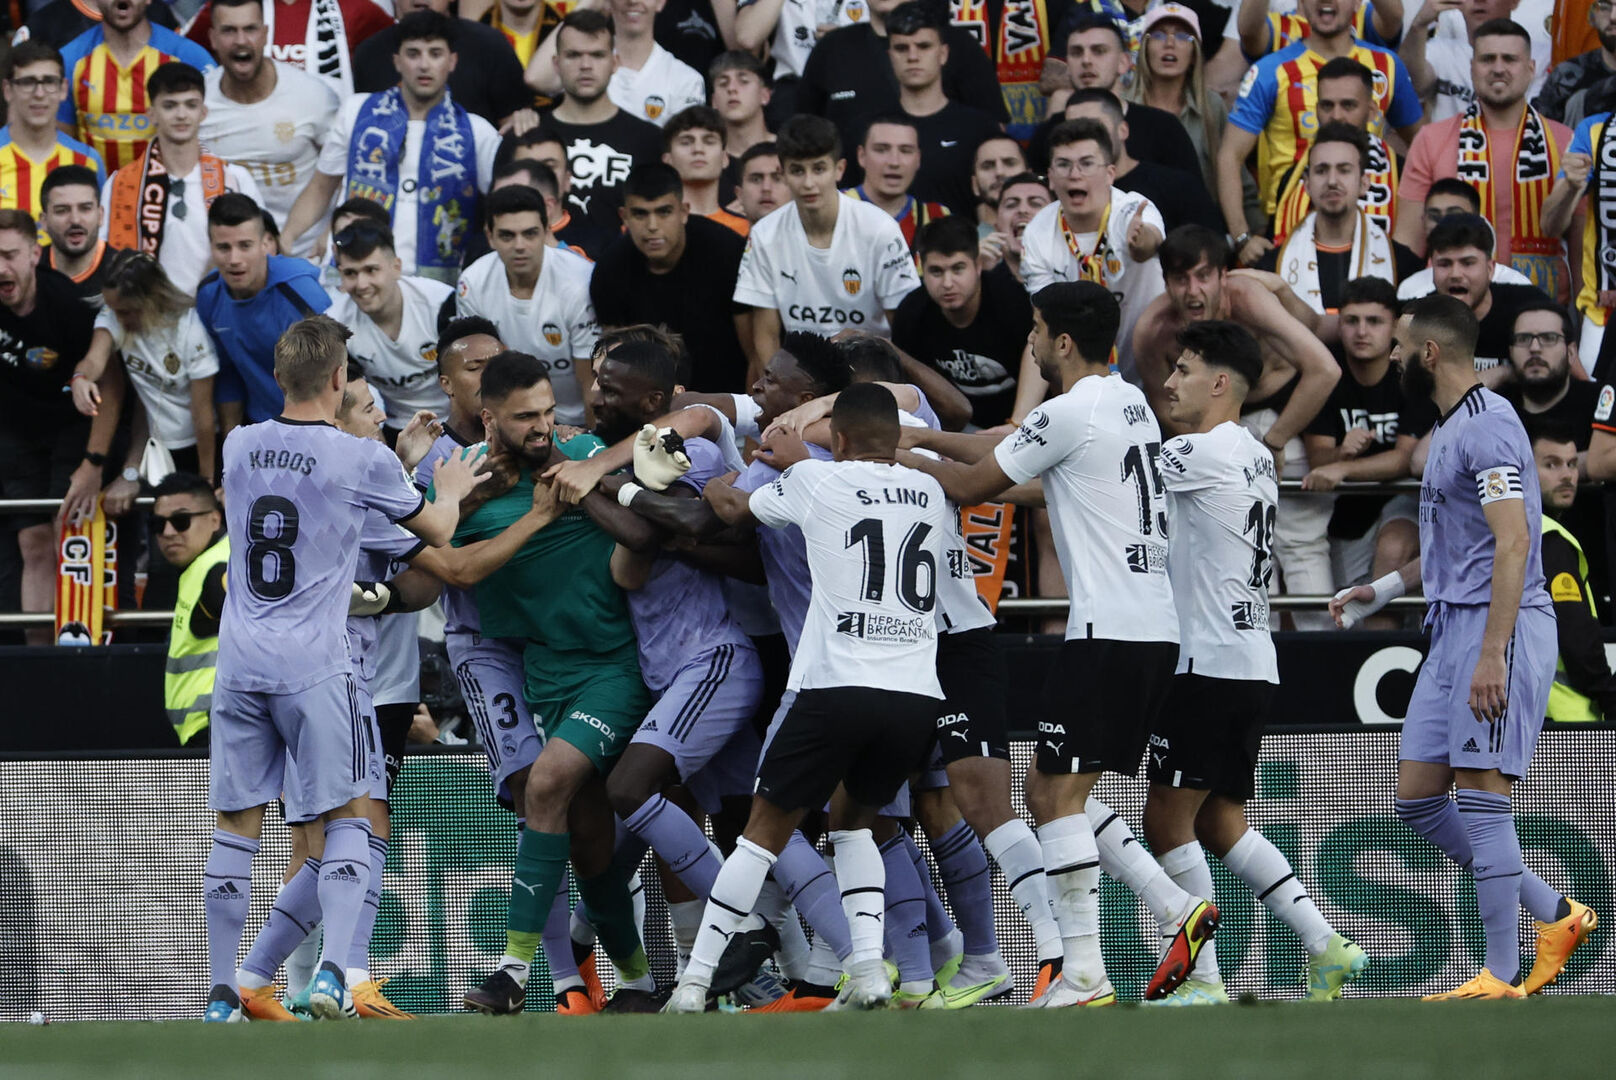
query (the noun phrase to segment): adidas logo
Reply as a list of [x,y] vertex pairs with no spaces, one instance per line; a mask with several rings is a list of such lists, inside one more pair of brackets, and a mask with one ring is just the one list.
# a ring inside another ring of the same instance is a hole
[[922,922],[913,927],[907,934],[907,938],[911,940],[926,936],[927,932],[927,928],[926,923]]
[[209,891],[207,895],[207,899],[216,899],[227,900],[244,898],[233,882],[227,881],[221,886]]
[[1464,743],[1461,749],[1462,752],[1479,753],[1479,748],[1475,740],[1471,738]]
[[327,880],[346,881],[350,883],[357,884],[359,876],[354,868],[348,864],[342,864],[322,876]]

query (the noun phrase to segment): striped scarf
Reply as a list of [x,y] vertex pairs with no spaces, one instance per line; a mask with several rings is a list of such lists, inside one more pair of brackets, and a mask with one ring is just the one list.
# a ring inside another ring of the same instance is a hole
[[[1357,203],[1388,236],[1394,234],[1399,173],[1395,155],[1391,153],[1382,138],[1371,135],[1369,139],[1370,155],[1364,174],[1364,191]],[[1273,239],[1276,247],[1283,246],[1286,240],[1311,210],[1310,198],[1306,189],[1306,174],[1310,154],[1304,154],[1281,183],[1273,227]]]
[[1108,227],[1112,204],[1108,202],[1101,216],[1095,248],[1092,253],[1085,254],[1081,249],[1077,234],[1072,231],[1062,211],[1057,216],[1060,233],[1069,251],[1078,264],[1078,280],[1088,281],[1107,286],[1106,266],[1108,258],[1112,257],[1108,234]]
[[[1542,207],[1551,190],[1560,166],[1560,155],[1539,112],[1528,104],[1523,110],[1513,149],[1513,214],[1510,264],[1551,296],[1564,301],[1569,295],[1569,267],[1562,239],[1542,235]],[[1492,149],[1479,101],[1472,101],[1464,114],[1459,131],[1457,176],[1477,190],[1484,216],[1492,216],[1494,206]]]

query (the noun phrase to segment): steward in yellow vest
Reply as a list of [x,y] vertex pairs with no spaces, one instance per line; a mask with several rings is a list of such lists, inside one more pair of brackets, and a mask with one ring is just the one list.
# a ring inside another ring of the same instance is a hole
[[191,474],[172,473],[157,487],[153,518],[159,550],[167,561],[181,569],[166,666],[165,683],[165,711],[182,746],[204,733],[195,745],[205,744],[215,675],[219,625],[224,600],[229,551],[223,516],[210,482]]

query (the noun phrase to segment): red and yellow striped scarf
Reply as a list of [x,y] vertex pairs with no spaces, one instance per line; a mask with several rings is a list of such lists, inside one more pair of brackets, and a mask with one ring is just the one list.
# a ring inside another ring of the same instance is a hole
[[1057,215],[1060,233],[1073,257],[1078,262],[1079,274],[1078,279],[1103,285],[1107,284],[1105,269],[1110,250],[1108,228],[1111,206],[1109,201],[1101,215],[1094,252],[1085,254],[1082,250],[1077,234],[1073,232],[1066,219],[1064,211]]
[[[1563,301],[1569,297],[1569,267],[1562,239],[1543,235],[1542,210],[1560,167],[1560,154],[1541,115],[1528,104],[1523,110],[1513,147],[1513,212],[1510,264],[1550,295]],[[1493,154],[1479,101],[1472,101],[1463,117],[1459,133],[1457,176],[1477,190],[1484,216],[1493,216],[1494,180]]]

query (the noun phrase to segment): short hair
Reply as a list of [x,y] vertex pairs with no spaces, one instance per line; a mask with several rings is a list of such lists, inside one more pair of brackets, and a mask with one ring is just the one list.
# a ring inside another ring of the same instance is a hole
[[1115,163],[1116,149],[1108,128],[1095,120],[1086,117],[1073,120],[1065,120],[1055,126],[1049,134],[1048,149],[1051,154],[1061,147],[1084,141],[1094,141],[1099,147],[1108,164]]
[[1456,297],[1439,292],[1411,301],[1402,312],[1411,318],[1411,332],[1418,338],[1435,340],[1444,345],[1457,357],[1462,358],[1466,364],[1472,364],[1479,332],[1479,322],[1469,306]]
[[1366,131],[1343,121],[1332,121],[1321,126],[1316,134],[1312,144],[1314,148],[1326,143],[1340,143],[1347,144],[1355,148],[1359,156],[1360,168],[1367,169],[1370,158],[1370,150],[1369,137]]
[[1236,322],[1224,320],[1206,320],[1187,324],[1177,335],[1178,344],[1184,349],[1195,352],[1208,365],[1224,368],[1239,376],[1243,380],[1247,392],[1256,385],[1262,376],[1263,360],[1259,344],[1249,331]]
[[743,50],[730,50],[719,54],[709,65],[707,75],[709,85],[714,85],[722,74],[732,71],[743,71],[754,75],[767,86],[767,70],[762,61],[751,52]]
[[604,33],[615,41],[615,23],[609,12],[597,9],[575,9],[562,19],[555,33],[568,29],[591,37]]
[[59,50],[44,40],[30,38],[12,48],[4,68],[3,77],[8,80],[13,78],[19,69],[36,63],[52,62],[65,74],[65,63]]
[[1453,214],[1445,217],[1432,230],[1427,239],[1427,250],[1432,256],[1438,252],[1474,247],[1486,254],[1489,259],[1495,256],[1495,234],[1490,224],[1478,214]]
[[212,0],[212,5],[215,9],[220,8],[231,8],[245,6],[249,4],[255,4],[263,8],[265,0]]
[[1374,276],[1365,276],[1349,280],[1343,287],[1339,307],[1342,309],[1351,304],[1375,304],[1384,307],[1394,316],[1398,314],[1400,306],[1395,285],[1383,278]]
[[1228,269],[1232,254],[1226,235],[1203,225],[1187,223],[1169,231],[1158,249],[1158,258],[1162,272],[1166,274],[1188,273],[1205,259],[1213,268]]
[[567,143],[565,139],[552,128],[540,126],[508,138],[508,144],[511,149],[554,143],[562,147],[564,157]]
[[747,165],[760,157],[779,157],[778,143],[773,140],[766,140],[755,144],[742,153],[738,160],[739,171],[743,176]]
[[776,138],[777,154],[782,162],[811,160],[827,156],[837,160],[843,158],[843,148],[837,127],[829,119],[805,114],[797,114],[785,122]]
[[790,331],[782,336],[780,348],[794,358],[798,368],[812,385],[816,396],[839,392],[850,384],[851,370],[841,350],[826,337],[807,331]]
[[332,373],[341,366],[345,369],[349,359],[346,347],[351,331],[328,315],[315,314],[295,322],[282,333],[274,347],[274,375],[287,400],[295,402],[312,400],[323,392]]
[[891,391],[877,383],[867,382],[851,385],[839,392],[832,409],[830,420],[833,433],[839,434],[856,443],[895,447],[899,439],[900,423],[896,400]]
[[146,95],[148,100],[154,100],[159,96],[193,91],[205,95],[205,83],[203,74],[190,64],[178,61],[171,61],[160,64],[146,80]]
[[1478,190],[1467,182],[1455,177],[1444,177],[1434,181],[1427,193],[1424,201],[1428,202],[1433,196],[1447,196],[1461,198],[1472,207],[1472,212],[1479,214],[1481,207],[1480,195]]
[[667,352],[673,357],[676,371],[676,382],[682,384],[688,381],[689,361],[688,351],[682,335],[669,329],[665,324],[635,323],[604,329],[597,341],[594,356],[596,361],[613,354],[618,347],[630,342],[648,342]]
[[1027,184],[1034,184],[1044,189],[1047,194],[1051,190],[1045,177],[1030,171],[1025,171],[1013,175],[1004,180],[1000,188],[1002,198],[1002,193],[1012,187]]
[[153,488],[153,496],[158,499],[168,496],[193,495],[205,503],[208,510],[221,511],[214,486],[210,481],[194,473],[176,471],[168,474]]
[[870,133],[876,125],[900,126],[915,131],[918,143],[919,135],[919,127],[914,119],[900,112],[888,112],[875,115],[868,120],[858,142],[860,146],[867,145]]
[[397,23],[398,38],[393,51],[396,56],[407,42],[440,40],[444,42],[451,52],[457,52],[459,31],[456,20],[448,15],[427,8],[410,13]]
[[261,218],[266,235],[274,240],[278,251],[281,237],[280,227],[274,216],[267,207],[261,209]]
[[377,201],[363,197],[353,197],[339,204],[330,215],[332,221],[345,217],[354,217],[373,221],[391,228],[392,218],[388,210]]
[[1126,118],[1120,100],[1109,90],[1097,88],[1080,88],[1073,91],[1066,103],[1067,108],[1075,105],[1094,104],[1101,106],[1107,117],[1115,124],[1124,123]]
[[0,210],[0,231],[16,231],[22,233],[37,244],[38,234],[38,226],[33,216],[27,212],[19,209],[12,208]]
[[869,334],[859,334],[834,343],[848,368],[850,383],[877,381],[897,383],[903,380],[901,362],[894,346],[888,340]]
[[1511,325],[1511,331],[1524,313],[1545,312],[1555,314],[1562,322],[1562,331],[1568,343],[1576,343],[1577,328],[1568,309],[1554,300],[1545,297],[1529,299],[1516,309]]
[[100,187],[95,171],[86,166],[78,165],[61,165],[49,171],[46,175],[41,186],[39,202],[41,209],[48,208],[51,194],[58,189],[67,186],[88,186],[93,190],[96,202],[100,203]]
[[1353,78],[1359,81],[1372,96],[1374,84],[1373,74],[1369,68],[1351,56],[1339,56],[1328,61],[1319,69],[1315,78],[1315,83],[1333,79]]
[[1093,282],[1058,282],[1044,287],[1031,296],[1031,301],[1052,336],[1069,335],[1085,362],[1096,364],[1106,362],[1116,342],[1121,320],[1119,303],[1109,290]]
[[622,194],[625,201],[630,197],[651,201],[671,195],[682,199],[683,183],[676,169],[665,162],[656,161],[643,163],[631,169],[623,185]]
[[928,223],[916,235],[915,253],[923,263],[927,255],[936,254],[944,256],[964,254],[975,260],[980,251],[978,228],[975,221],[963,215],[949,215]]
[[1002,130],[994,130],[983,135],[972,147],[972,157],[974,162],[975,155],[980,152],[981,148],[989,143],[996,141],[1008,141],[1014,145],[1023,162],[1026,162],[1026,151],[1014,137]]
[[611,349],[607,357],[610,362],[627,367],[634,375],[648,383],[653,390],[661,391],[670,400],[678,380],[678,361],[674,353],[660,343],[646,338],[635,338],[622,342]]
[[367,219],[361,219],[348,225],[331,239],[335,258],[344,257],[355,260],[366,259],[380,248],[396,254],[396,241],[391,228]]
[[529,354],[507,349],[497,354],[488,360],[483,369],[480,393],[482,403],[486,405],[503,401],[515,392],[532,388],[541,382],[549,382],[548,368],[545,362]]
[[1472,37],[1472,41],[1476,41],[1483,37],[1492,36],[1508,36],[1517,37],[1526,44],[1528,58],[1531,53],[1532,40],[1529,31],[1520,24],[1509,18],[1494,18],[1486,21],[1478,26]]
[[885,22],[889,39],[892,34],[910,35],[929,29],[935,30],[941,39],[949,23],[947,6],[927,0],[905,0],[886,16]]
[[1529,414],[1523,417],[1524,426],[1528,436],[1530,445],[1534,448],[1539,441],[1576,445],[1578,438],[1577,428],[1568,418],[1547,414]]
[[536,161],[530,158],[523,158],[519,159],[514,157],[503,161],[496,165],[491,178],[494,184],[518,175],[524,176],[528,187],[537,186],[531,182],[535,179],[538,169],[543,167]]
[[685,132],[693,130],[714,132],[719,136],[721,144],[727,143],[726,127],[724,120],[716,110],[705,104],[695,104],[687,107],[674,114],[663,127],[663,138],[664,150],[671,150],[676,136]]
[[353,385],[356,380],[362,381],[367,378],[364,370],[350,355],[346,367],[346,376],[347,382],[338,409],[339,417],[351,412],[354,407],[360,403],[358,396]]
[[1095,12],[1086,5],[1080,5],[1064,22],[1056,39],[1061,43],[1061,51],[1063,55],[1072,35],[1093,30],[1105,30],[1115,35],[1121,47],[1127,50],[1128,42],[1122,24],[1115,19]]
[[237,192],[225,192],[217,197],[208,208],[208,225],[210,229],[214,227],[234,227],[250,222],[256,222],[263,228],[261,208],[251,197]]
[[531,212],[538,214],[542,227],[548,228],[549,223],[542,196],[535,189],[525,186],[509,186],[489,193],[484,200],[486,221],[491,229],[496,217],[513,214]]
[[443,358],[453,346],[462,340],[473,336],[486,335],[497,341],[501,340],[498,328],[492,321],[480,316],[465,316],[452,320],[442,328],[436,346],[435,354],[439,373],[441,374]]

